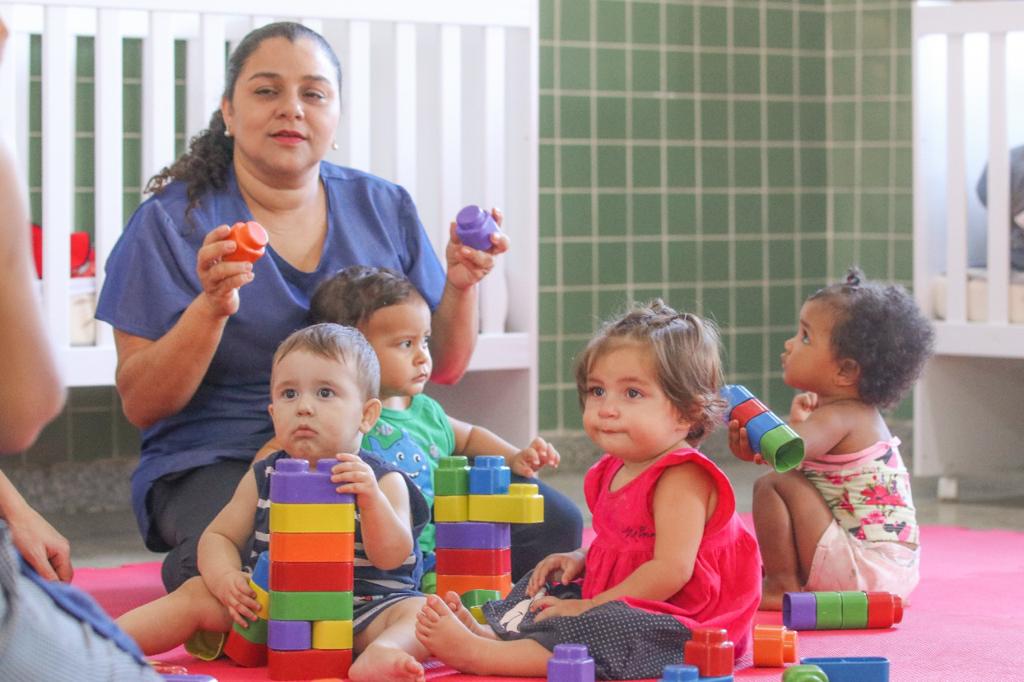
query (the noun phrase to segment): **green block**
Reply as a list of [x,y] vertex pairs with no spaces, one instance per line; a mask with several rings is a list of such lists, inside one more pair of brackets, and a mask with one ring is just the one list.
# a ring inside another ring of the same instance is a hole
[[262,618],[258,618],[250,623],[248,628],[243,628],[236,623],[233,625],[233,629],[244,638],[253,643],[258,644],[265,644],[267,640],[268,621]]
[[839,592],[815,592],[816,606],[816,630],[841,629],[843,626],[843,618],[842,599]]
[[460,598],[463,605],[469,608],[476,606],[481,606],[487,602],[501,599],[500,591],[487,589],[475,589],[462,594]]
[[783,424],[765,432],[760,441],[761,453],[777,472],[783,473],[796,467],[804,460],[804,444],[800,436],[787,425]]
[[463,456],[441,457],[437,468],[434,472],[434,490],[435,496],[459,496],[468,494],[469,467],[467,458]]
[[782,677],[782,682],[828,682],[828,678],[824,671],[817,665],[795,665],[787,667]]
[[353,592],[327,592],[323,591],[295,592],[270,591],[270,620],[304,620],[309,621],[332,620],[352,620],[353,604]]
[[866,629],[868,620],[868,602],[867,593],[862,591],[848,591],[840,593],[842,608],[842,627],[845,629]]

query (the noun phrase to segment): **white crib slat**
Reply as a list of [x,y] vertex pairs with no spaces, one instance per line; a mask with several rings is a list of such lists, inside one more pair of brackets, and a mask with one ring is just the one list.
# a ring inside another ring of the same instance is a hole
[[462,166],[462,101],[463,97],[461,75],[462,49],[462,37],[460,27],[452,25],[446,25],[441,28],[440,37],[440,123],[439,127],[440,141],[439,167],[441,187],[441,213],[436,227],[437,233],[432,237],[440,254],[448,241],[450,222],[461,207],[463,187]]
[[144,183],[164,167],[172,162],[175,156],[174,137],[175,88],[174,77],[174,40],[171,14],[167,12],[152,12],[149,22],[149,33],[144,42],[143,94],[143,155],[142,166]]
[[948,284],[947,295],[947,320],[952,323],[964,322],[966,318],[966,219],[966,162],[964,80],[964,58],[963,35],[950,35],[948,41],[947,86],[947,143],[948,165],[946,206],[948,230],[947,251]]
[[362,21],[351,21],[348,27],[347,51],[343,60],[343,76],[342,123],[344,142],[343,147],[348,165],[357,168],[368,169],[370,165],[371,149],[370,145],[371,117],[371,92],[370,23]]
[[505,30],[499,27],[489,27],[485,29],[484,41],[485,61],[484,94],[484,160],[485,178],[484,201],[489,206],[504,206],[506,202],[505,171],[506,167],[504,129],[505,131],[506,98]]
[[997,33],[989,36],[989,129],[987,210],[988,324],[1003,325],[1008,323],[1009,253],[1009,232],[1006,226],[1010,224],[1009,205],[1009,148],[1007,132],[1007,102],[1006,33]]
[[73,91],[75,74],[74,65],[74,38],[67,11],[63,8],[47,7],[45,14],[45,28],[42,41],[42,176],[44,191],[42,207],[43,245],[43,300],[50,337],[57,348],[65,348],[69,343],[69,323],[70,235],[73,216],[74,122]]
[[[95,50],[95,136],[96,286],[97,292],[101,289],[104,277],[104,265],[119,235],[124,222],[123,209],[123,158],[122,142],[123,120],[122,106],[123,56],[119,11],[99,10]],[[111,346],[113,341],[111,326],[98,321],[96,345]]]
[[408,23],[400,23],[395,26],[394,57],[395,64],[394,93],[395,146],[394,155],[395,181],[404,187],[413,197],[417,196],[417,112],[419,102],[417,80],[417,38],[415,25]]
[[224,16],[215,14],[203,14],[200,19],[199,38],[189,41],[187,104],[186,139],[190,139],[199,132],[207,127],[211,115],[219,106],[224,84],[226,31]]

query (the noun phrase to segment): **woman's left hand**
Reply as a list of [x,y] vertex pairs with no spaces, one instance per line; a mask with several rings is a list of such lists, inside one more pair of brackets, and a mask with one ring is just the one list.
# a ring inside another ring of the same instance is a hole
[[530,606],[531,610],[540,612],[535,617],[534,622],[540,622],[549,618],[564,616],[577,616],[595,607],[594,601],[589,599],[561,599],[551,596],[546,596],[534,601]]
[[[492,235],[492,245],[490,249],[482,251],[463,245],[456,233],[457,224],[453,221],[450,225],[450,238],[446,248],[447,280],[454,287],[461,290],[467,289],[482,280],[493,268],[495,257],[507,251],[510,246],[510,240],[506,232],[500,231]],[[503,214],[496,208],[491,211],[493,218],[500,228],[503,222]]]

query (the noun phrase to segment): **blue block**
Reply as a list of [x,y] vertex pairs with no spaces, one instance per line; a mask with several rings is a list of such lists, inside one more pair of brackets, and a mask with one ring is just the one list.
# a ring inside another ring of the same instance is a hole
[[696,682],[699,677],[699,670],[697,666],[686,664],[678,664],[676,665],[670,665],[665,667],[660,682]]
[[503,495],[508,494],[511,480],[511,471],[505,464],[504,458],[500,456],[476,456],[469,471],[469,494],[474,495]]
[[801,664],[808,665],[817,665],[828,676],[829,682],[889,682],[889,660],[884,657],[809,657],[801,659]]
[[264,551],[259,554],[256,564],[253,569],[251,578],[254,583],[265,591],[269,591],[269,551]]
[[728,407],[724,414],[724,418],[728,423],[728,416],[734,407],[749,399],[754,398],[753,394],[745,387],[741,385],[724,385],[720,392],[721,396],[728,402]]
[[764,412],[749,420],[746,425],[748,440],[753,451],[756,452],[761,452],[760,442],[764,434],[773,429],[784,424],[782,420],[772,412]]

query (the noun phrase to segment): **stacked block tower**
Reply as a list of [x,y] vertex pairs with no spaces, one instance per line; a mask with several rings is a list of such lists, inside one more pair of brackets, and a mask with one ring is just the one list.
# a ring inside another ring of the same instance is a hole
[[[269,616],[246,629],[236,628],[230,633],[225,652],[241,665],[268,665],[270,680],[284,680],[346,677],[352,661],[352,628],[355,508],[353,495],[338,494],[329,474],[335,460],[321,460],[312,472],[306,459],[281,459],[270,477],[270,558],[261,557],[250,583],[261,598],[261,614]],[[270,570],[266,573],[259,567],[268,565]]]
[[479,608],[484,602],[506,596],[511,589],[511,552],[510,523],[538,523],[543,521],[543,500],[535,484],[510,484],[511,473],[501,456],[477,456],[471,468],[466,457],[443,457],[435,474],[435,500],[437,593],[442,595],[450,591],[456,592],[478,620],[483,620]]

